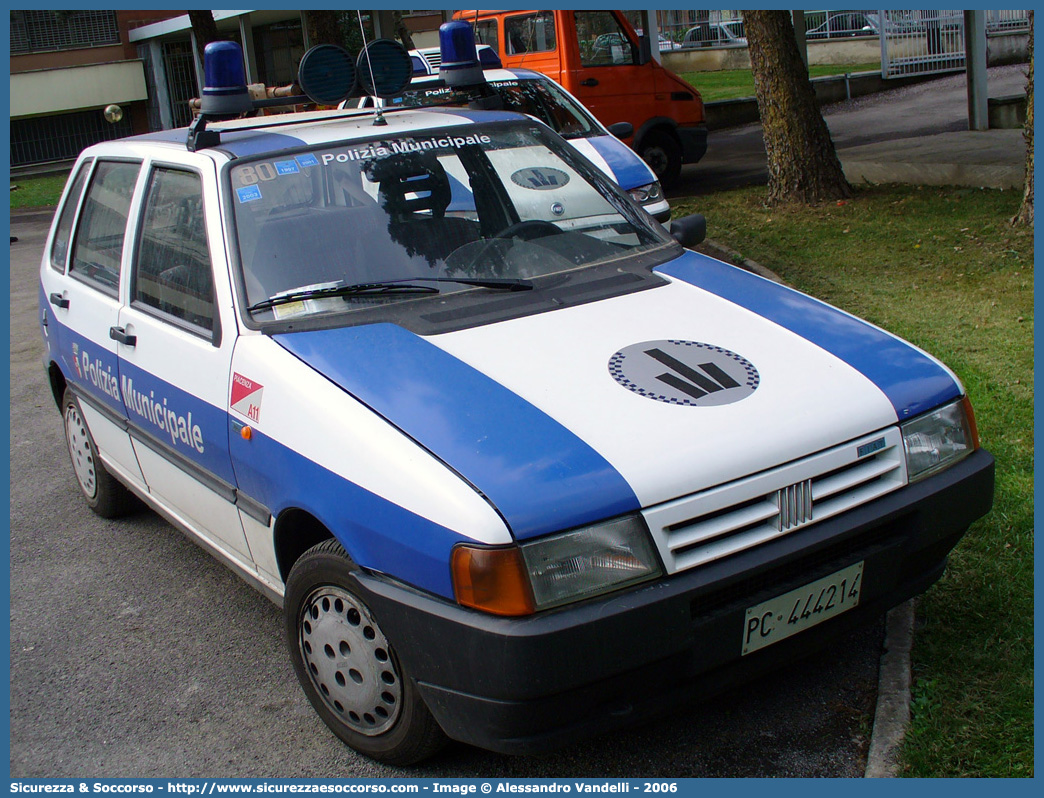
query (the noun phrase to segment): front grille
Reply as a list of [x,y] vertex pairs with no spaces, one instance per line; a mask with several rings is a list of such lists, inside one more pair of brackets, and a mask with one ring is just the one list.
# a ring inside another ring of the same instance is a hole
[[668,573],[675,573],[735,554],[858,506],[905,485],[907,480],[901,434],[898,428],[891,428],[765,472],[653,507],[643,511]]

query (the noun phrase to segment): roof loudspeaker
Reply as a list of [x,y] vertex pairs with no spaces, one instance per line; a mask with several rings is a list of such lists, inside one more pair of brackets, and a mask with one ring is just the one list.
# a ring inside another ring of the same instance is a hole
[[357,84],[356,68],[351,56],[344,48],[331,44],[320,44],[309,49],[301,59],[298,72],[298,82],[308,98],[317,104],[335,106],[352,94]]
[[407,51],[398,43],[389,39],[379,39],[370,43],[360,52],[356,66],[362,93],[382,98],[391,98],[399,95],[406,89],[413,77],[413,64]]

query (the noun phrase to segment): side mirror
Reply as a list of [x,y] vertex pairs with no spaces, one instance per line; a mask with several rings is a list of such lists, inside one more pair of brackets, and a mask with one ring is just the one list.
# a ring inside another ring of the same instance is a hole
[[704,241],[706,237],[706,218],[701,214],[694,214],[670,221],[669,230],[671,237],[684,247],[690,249]]
[[633,125],[628,122],[617,122],[608,126],[608,131],[614,136],[620,139],[624,139],[632,136],[634,132]]

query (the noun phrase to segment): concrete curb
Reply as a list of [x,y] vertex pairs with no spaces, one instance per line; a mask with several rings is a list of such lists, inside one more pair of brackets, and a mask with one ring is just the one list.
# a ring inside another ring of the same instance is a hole
[[702,253],[752,272],[782,285],[787,285],[780,276],[769,269],[747,258],[740,253],[712,239],[705,239],[696,249]]
[[894,778],[897,774],[899,749],[910,721],[911,677],[911,653],[914,623],[914,598],[894,608],[888,613],[886,625],[885,649],[880,662],[878,693],[874,724],[864,778]]
[[[914,625],[914,598],[894,608],[887,614],[884,647],[880,660],[877,698],[873,727],[864,778],[893,778],[897,776],[899,750],[910,720],[911,684],[911,653]],[[740,267],[781,284],[787,285],[776,273],[718,242],[708,239],[698,247],[699,251]]]

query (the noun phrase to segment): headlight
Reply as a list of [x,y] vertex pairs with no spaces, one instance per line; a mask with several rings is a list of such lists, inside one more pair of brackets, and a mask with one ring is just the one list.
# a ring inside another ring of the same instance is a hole
[[945,406],[902,425],[902,429],[909,481],[914,482],[951,466],[978,448],[978,439],[971,405],[966,398]]
[[649,184],[632,189],[628,192],[635,201],[641,204],[645,204],[661,200],[663,196],[661,186],[657,181]]
[[511,547],[495,549],[466,545],[457,546],[453,552],[451,566],[455,595],[462,605],[501,615],[521,615],[604,593],[657,576],[662,572],[643,519],[638,515],[631,515]]

